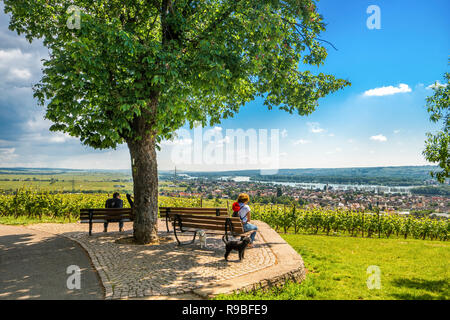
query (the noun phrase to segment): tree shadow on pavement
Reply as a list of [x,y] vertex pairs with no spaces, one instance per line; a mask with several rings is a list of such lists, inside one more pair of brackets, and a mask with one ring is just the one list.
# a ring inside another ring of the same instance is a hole
[[[65,238],[41,233],[34,234],[31,230],[28,234],[22,229],[7,229],[6,236],[2,230],[0,237],[0,299],[14,300],[19,299],[48,299],[52,300],[81,299],[104,299],[103,288],[86,252],[75,242]],[[70,290],[67,286],[67,280],[73,273],[67,274],[67,268],[72,265],[80,266],[81,272],[81,288]]]

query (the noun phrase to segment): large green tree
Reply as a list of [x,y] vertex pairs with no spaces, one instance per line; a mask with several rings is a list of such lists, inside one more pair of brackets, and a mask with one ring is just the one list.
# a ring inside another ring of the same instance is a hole
[[433,134],[431,133],[427,133],[426,147],[423,153],[427,160],[433,163],[437,163],[442,170],[436,172],[432,172],[431,175],[436,178],[439,182],[443,183],[447,177],[449,179],[450,165],[450,116],[449,112],[450,100],[450,73],[445,73],[444,78],[446,79],[446,83],[442,84],[436,82],[432,88],[434,91],[433,95],[427,98],[426,103],[427,109],[430,115],[430,120],[436,123],[440,123],[442,127],[441,130]]
[[[163,139],[170,139],[176,130],[186,123],[200,122],[203,126],[215,124],[239,111],[240,107],[259,96],[264,98],[264,103],[269,109],[277,107],[290,113],[309,114],[318,106],[318,99],[349,84],[349,82],[323,73],[313,74],[306,66],[321,66],[327,55],[325,42],[317,38],[325,28],[322,16],[316,12],[314,0],[43,0],[4,0],[6,13],[11,13],[10,29],[25,35],[29,42],[40,37],[49,51],[49,59],[44,62],[43,77],[35,87],[35,95],[46,108],[46,118],[54,122],[50,130],[62,131],[79,138],[86,145],[96,148],[114,148],[119,144],[126,143],[130,150],[134,187],[136,219],[134,223],[134,236],[138,243],[148,243],[157,239],[157,205],[158,189],[156,149]],[[77,13],[71,5],[80,7],[80,28],[76,28]]]

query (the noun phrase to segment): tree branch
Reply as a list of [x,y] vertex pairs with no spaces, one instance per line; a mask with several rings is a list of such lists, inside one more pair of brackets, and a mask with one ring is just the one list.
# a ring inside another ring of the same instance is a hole
[[[301,28],[307,28],[307,27],[298,23],[289,21],[288,19],[281,17],[280,17],[282,20],[288,23],[292,26],[293,26],[297,34],[298,34],[304,39],[305,43],[308,47],[311,52],[311,49],[307,43],[305,34],[298,29]],[[327,43],[333,47],[337,52],[339,50],[330,42],[326,40],[320,38],[314,37],[313,40],[321,41]]]

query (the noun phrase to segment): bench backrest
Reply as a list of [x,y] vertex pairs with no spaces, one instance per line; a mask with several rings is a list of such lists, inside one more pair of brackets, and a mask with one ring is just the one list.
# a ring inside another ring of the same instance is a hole
[[92,217],[94,220],[97,219],[111,220],[120,219],[128,219],[133,220],[134,216],[131,208],[104,208],[100,209],[80,209],[80,221],[90,220],[90,212],[92,212]]
[[[225,223],[228,217],[230,219],[233,229],[233,233],[239,234],[244,233],[243,225],[239,217],[213,216],[205,216],[182,214],[184,215],[179,215],[182,223],[182,228],[190,228],[210,230],[214,230],[225,231]],[[176,216],[176,214],[170,213],[170,216]]]
[[188,215],[211,216],[228,216],[228,212],[227,208],[203,208],[181,207],[160,207],[159,209],[160,215],[162,218],[166,217],[167,212],[169,212],[173,214],[178,214],[183,215],[188,214]]

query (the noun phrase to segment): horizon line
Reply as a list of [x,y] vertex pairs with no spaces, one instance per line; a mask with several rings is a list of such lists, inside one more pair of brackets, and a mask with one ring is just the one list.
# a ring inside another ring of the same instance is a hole
[[[438,167],[438,165],[429,164],[429,165],[421,164],[423,165],[397,165],[363,166],[339,167],[324,167],[288,168],[284,168],[272,169],[275,170],[316,170],[329,169],[333,170],[342,169],[362,169],[366,168],[370,169],[379,168],[390,168],[413,167]],[[122,168],[118,169],[108,169],[94,168],[90,169],[82,168],[72,168],[50,167],[0,167],[0,170],[22,169],[33,170],[62,170],[85,171],[125,171],[123,170],[131,171],[131,168],[126,169]],[[255,168],[251,169],[241,169],[219,170],[192,170],[176,169],[178,173],[179,172],[192,172],[196,173],[211,172],[229,172],[252,171],[256,171],[267,170],[269,169]],[[158,171],[174,171],[175,169],[158,169]]]

